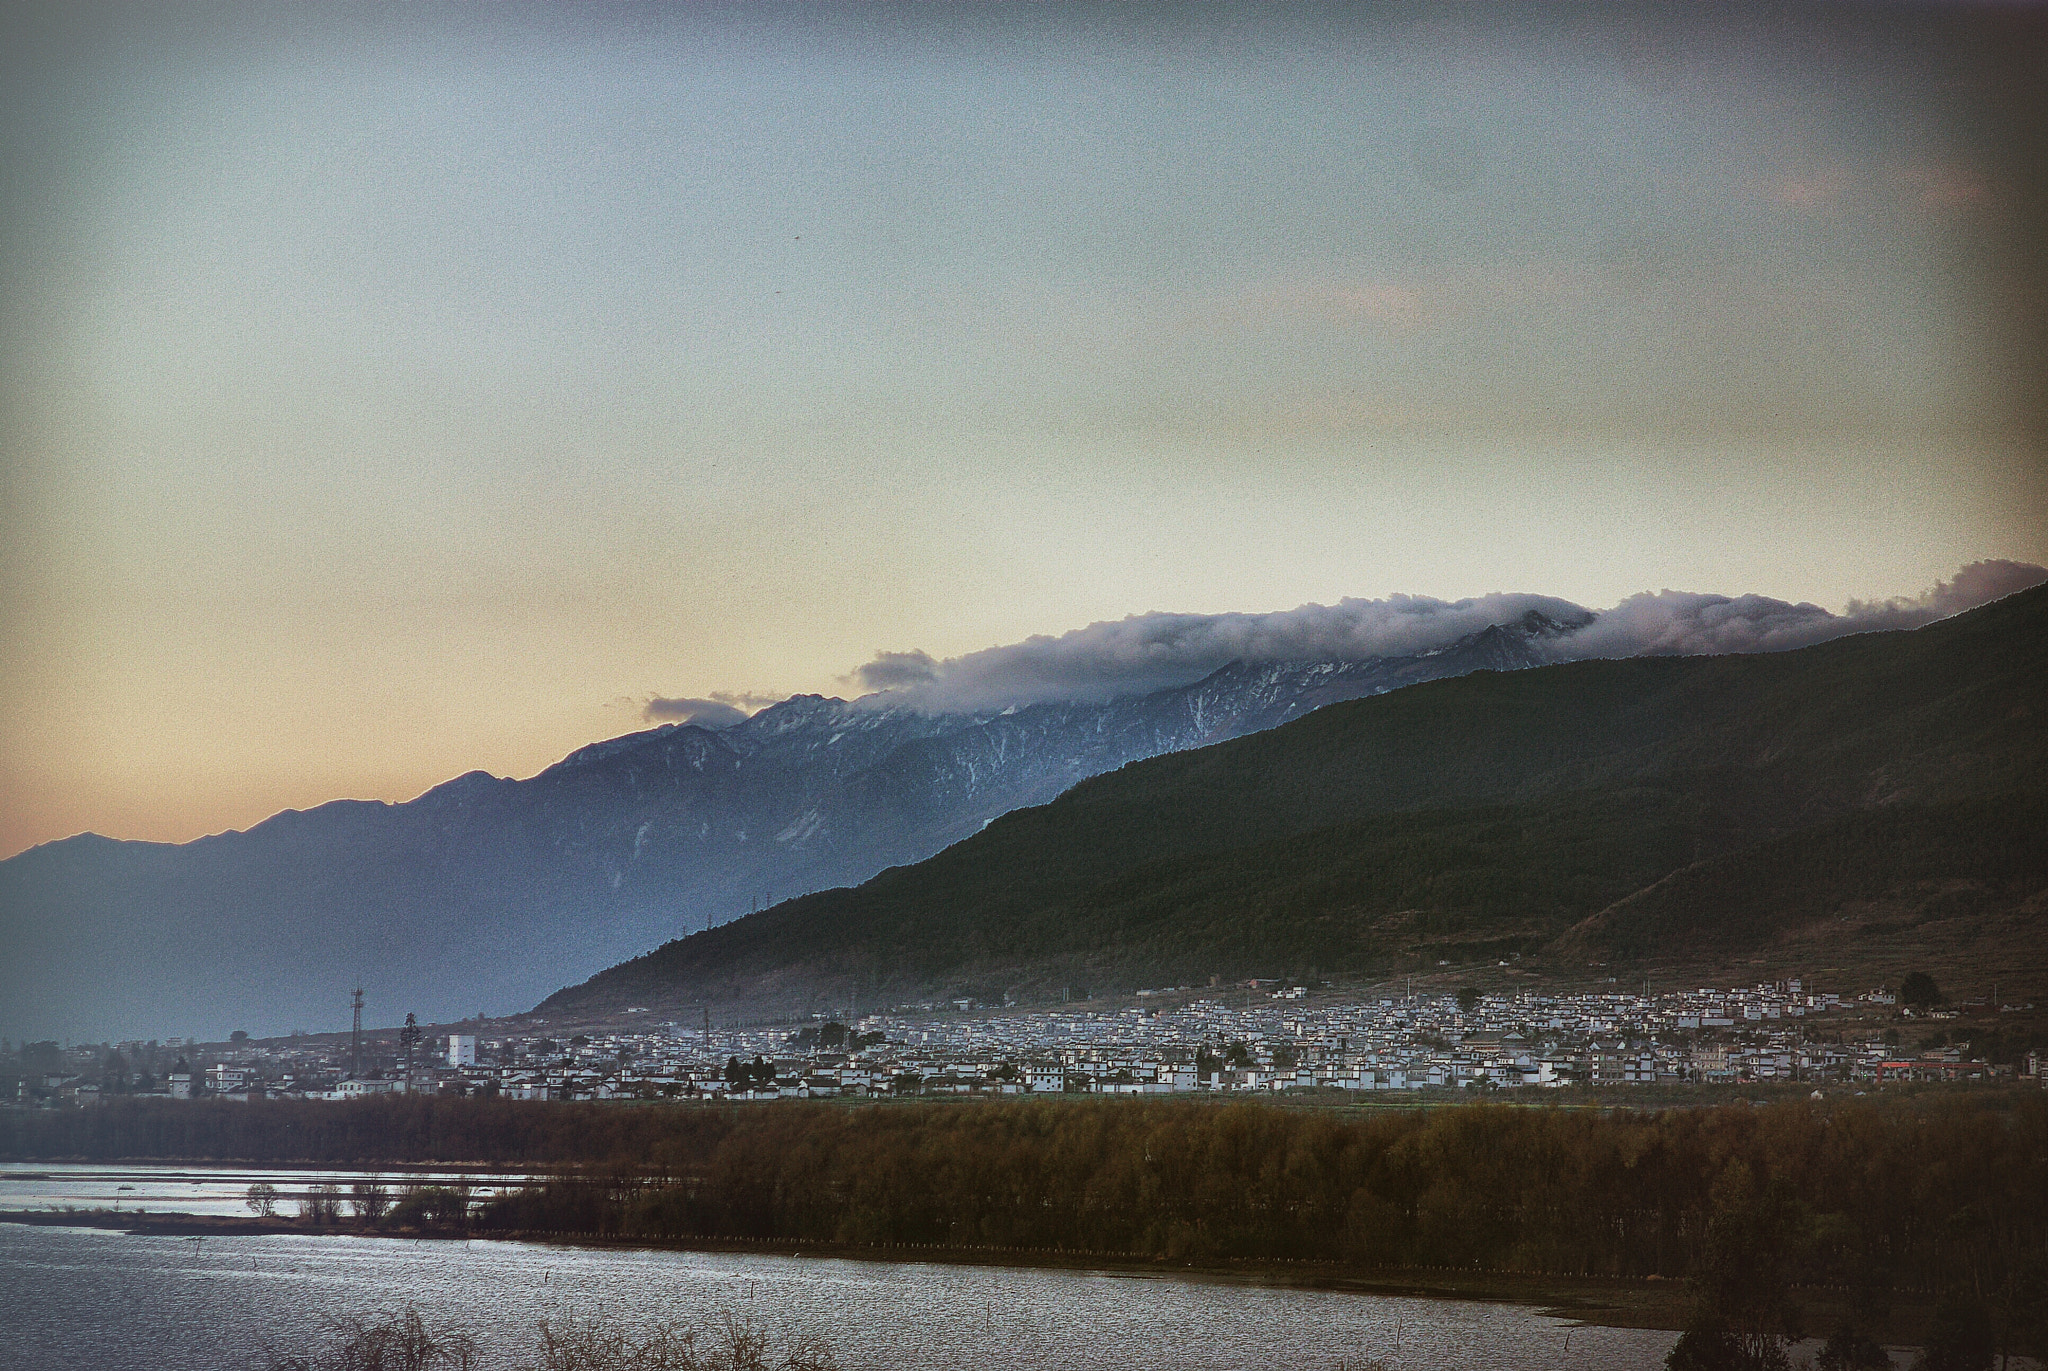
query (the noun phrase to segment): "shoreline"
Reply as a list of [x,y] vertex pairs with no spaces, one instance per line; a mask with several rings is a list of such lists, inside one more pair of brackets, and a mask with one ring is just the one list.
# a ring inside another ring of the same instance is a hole
[[257,1236],[350,1237],[453,1241],[500,1241],[573,1248],[614,1248],[785,1256],[834,1260],[1054,1269],[1222,1284],[1320,1290],[1393,1297],[1519,1304],[1552,1316],[1596,1326],[1680,1330],[1691,1305],[1685,1282],[1457,1270],[1450,1268],[1353,1268],[1330,1263],[1265,1260],[1178,1262],[1077,1251],[910,1245],[870,1245],[787,1239],[696,1238],[665,1240],[568,1233],[365,1229],[341,1225],[311,1229],[295,1219],[91,1210],[0,1210],[0,1222],[26,1226],[90,1228],[136,1236],[191,1238]]
[[562,1164],[537,1164],[523,1168],[481,1161],[408,1161],[368,1163],[307,1160],[272,1160],[205,1157],[197,1158],[169,1158],[145,1156],[111,1158],[89,1157],[0,1157],[0,1168],[22,1167],[22,1171],[0,1170],[0,1178],[23,1178],[39,1174],[37,1168],[145,1167],[163,1170],[201,1169],[213,1171],[254,1170],[268,1171],[413,1173],[483,1174],[513,1176],[545,1175]]

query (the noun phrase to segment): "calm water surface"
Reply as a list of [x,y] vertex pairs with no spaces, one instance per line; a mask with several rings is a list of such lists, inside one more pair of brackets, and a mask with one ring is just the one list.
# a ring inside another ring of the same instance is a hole
[[[517,1243],[287,1235],[182,1239],[0,1223],[0,1369],[27,1371],[240,1371],[261,1366],[268,1352],[301,1348],[322,1317],[417,1306],[433,1325],[463,1329],[492,1352],[492,1368],[515,1367],[527,1354],[537,1318],[593,1315],[635,1324],[708,1324],[729,1311],[763,1324],[779,1344],[798,1332],[824,1335],[849,1371],[1169,1371],[1331,1371],[1373,1355],[1406,1370],[1627,1371],[1660,1366],[1674,1334],[1577,1326],[1517,1306],[1406,1299],[1204,1282],[1119,1273],[857,1261],[772,1255],[555,1248]],[[254,1178],[296,1188],[325,1179],[347,1185],[357,1173],[147,1172],[148,1180],[112,1179],[118,1168],[44,1168],[51,1181],[0,1178],[0,1208],[95,1203],[100,1185],[148,1185],[158,1211],[228,1212]],[[40,1186],[37,1204],[22,1204],[28,1185]],[[169,1201],[196,1189],[185,1207]]]
[[279,1213],[296,1214],[296,1200],[315,1185],[334,1184],[346,1191],[354,1182],[375,1178],[394,1191],[410,1184],[469,1184],[477,1200],[488,1199],[526,1179],[523,1173],[424,1172],[374,1173],[344,1169],[188,1168],[142,1165],[9,1165],[0,1168],[0,1210],[37,1210],[67,1207],[249,1217],[244,1198],[250,1185],[269,1182],[280,1194]]

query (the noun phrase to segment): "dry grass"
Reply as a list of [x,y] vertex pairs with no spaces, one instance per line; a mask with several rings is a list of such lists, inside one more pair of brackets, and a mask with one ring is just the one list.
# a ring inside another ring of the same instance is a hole
[[[671,1323],[636,1332],[591,1319],[539,1320],[533,1332],[529,1358],[519,1363],[521,1371],[838,1371],[833,1349],[821,1339],[800,1334],[777,1354],[765,1329],[728,1313],[697,1329]],[[415,1307],[395,1312],[330,1320],[323,1329],[318,1348],[270,1357],[266,1371],[474,1371],[483,1350],[465,1334],[430,1331]]]

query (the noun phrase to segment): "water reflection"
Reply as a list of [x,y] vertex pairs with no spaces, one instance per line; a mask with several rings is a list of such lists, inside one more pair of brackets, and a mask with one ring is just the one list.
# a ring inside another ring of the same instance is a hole
[[316,1185],[332,1184],[346,1191],[354,1182],[375,1179],[392,1186],[470,1184],[477,1199],[487,1199],[527,1178],[523,1172],[408,1171],[380,1173],[346,1169],[294,1169],[215,1167],[187,1168],[141,1165],[39,1165],[0,1167],[0,1210],[35,1210],[57,1208],[144,1210],[148,1212],[249,1217],[245,1199],[250,1185],[268,1183],[278,1191],[279,1213],[294,1213],[297,1200]]
[[282,1235],[186,1240],[0,1223],[0,1271],[13,1313],[9,1338],[0,1341],[0,1367],[92,1366],[97,1371],[232,1371],[299,1344],[323,1314],[360,1313],[412,1302],[434,1323],[460,1329],[498,1353],[492,1366],[510,1367],[540,1316],[601,1316],[644,1326],[671,1319],[704,1324],[729,1311],[760,1321],[779,1342],[806,1332],[828,1337],[849,1371],[1070,1370],[1235,1371],[1277,1367],[1329,1371],[1369,1356],[1406,1368],[1625,1370],[1661,1366],[1671,1333],[1570,1326],[1521,1307],[1353,1295],[1098,1272],[873,1262],[783,1256],[551,1248],[518,1243]]

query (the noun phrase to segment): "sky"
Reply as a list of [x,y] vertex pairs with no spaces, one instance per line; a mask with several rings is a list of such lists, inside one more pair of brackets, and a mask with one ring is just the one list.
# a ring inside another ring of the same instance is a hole
[[174,842],[340,797],[403,799],[470,768],[526,776],[585,742],[647,726],[651,702],[856,693],[924,661],[999,697],[1024,645],[1099,626],[1506,592],[1609,611],[1655,592],[1761,597],[1828,609],[1932,595],[1974,563],[2048,564],[2048,433],[2043,396],[2048,99],[2034,89],[2048,26],[2038,8],[1943,6],[829,7],[201,6],[6,8],[0,33],[0,855],[79,831]]

